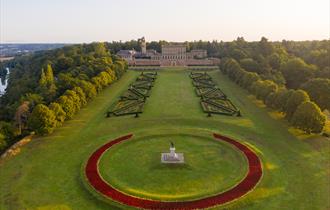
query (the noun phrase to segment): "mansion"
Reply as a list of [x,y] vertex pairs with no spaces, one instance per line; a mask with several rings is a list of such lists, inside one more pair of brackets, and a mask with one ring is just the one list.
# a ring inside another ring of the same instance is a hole
[[130,66],[213,66],[219,64],[220,60],[216,58],[208,58],[206,50],[192,50],[189,52],[187,52],[185,44],[181,43],[174,43],[166,44],[161,46],[161,54],[155,50],[151,49],[146,50],[146,43],[143,37],[140,41],[141,48],[141,52],[133,50],[121,50],[116,54],[126,60]]

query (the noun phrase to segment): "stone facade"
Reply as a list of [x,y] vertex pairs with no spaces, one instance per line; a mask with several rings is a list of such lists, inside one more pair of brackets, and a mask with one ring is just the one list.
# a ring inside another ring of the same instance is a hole
[[116,54],[126,60],[130,66],[210,66],[217,65],[221,60],[214,58],[207,58],[207,51],[205,50],[197,49],[187,52],[186,45],[182,43],[171,43],[163,45],[161,49],[162,52],[160,53],[155,50],[149,49],[148,51],[146,48],[146,43],[144,37],[138,40],[141,46],[141,53],[134,50],[121,50]]
[[120,57],[124,59],[128,62],[132,61],[134,60],[134,56],[136,53],[136,51],[134,50],[121,50],[116,54]]
[[199,59],[207,58],[207,51],[205,50],[191,50],[188,54],[188,58],[191,59],[196,59],[194,58]]
[[171,60],[175,61],[180,60],[184,60],[187,58],[186,51],[186,46],[182,44],[167,44],[162,46],[162,59],[165,60]]

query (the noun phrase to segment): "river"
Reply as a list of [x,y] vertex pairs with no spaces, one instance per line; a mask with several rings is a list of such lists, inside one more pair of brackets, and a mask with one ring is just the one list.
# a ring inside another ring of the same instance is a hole
[[5,78],[1,78],[0,85],[0,96],[2,96],[4,94],[8,84],[9,70],[9,68],[6,68],[8,72],[7,76]]

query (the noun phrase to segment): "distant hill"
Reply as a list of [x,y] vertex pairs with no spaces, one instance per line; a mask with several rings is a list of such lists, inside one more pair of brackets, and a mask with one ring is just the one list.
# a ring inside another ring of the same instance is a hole
[[17,44],[13,43],[15,44],[0,44],[0,58],[3,57],[11,57],[19,55],[26,54],[38,51],[49,50],[63,47],[70,44],[61,44],[57,43],[49,44]]

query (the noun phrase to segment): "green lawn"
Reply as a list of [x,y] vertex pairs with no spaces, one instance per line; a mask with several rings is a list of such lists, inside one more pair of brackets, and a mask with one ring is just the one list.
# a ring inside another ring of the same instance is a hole
[[[124,192],[135,196],[164,201],[191,200],[216,194],[227,190],[235,185],[244,178],[247,172],[247,162],[242,153],[226,143],[213,140],[211,136],[208,138],[201,136],[189,134],[173,135],[170,134],[166,135],[157,135],[144,137],[126,142],[112,148],[103,155],[100,161],[100,173],[105,180],[117,189]],[[159,161],[161,152],[169,152],[169,141],[173,141],[176,147],[176,151],[184,153],[185,159],[185,164],[173,165],[163,164]]]
[[203,113],[189,77],[189,71],[172,70],[160,71],[151,95],[144,108],[144,112],[138,119],[131,116],[105,118],[105,114],[108,109],[127,88],[140,72],[129,71],[122,79],[103,91],[97,98],[86,107],[72,120],[67,122],[50,136],[37,138],[22,148],[19,154],[1,163],[0,168],[0,209],[117,209],[117,207],[111,206],[96,199],[85,187],[81,180],[81,167],[93,151],[110,139],[130,133],[134,133],[136,138],[169,133],[173,134],[192,133],[206,137],[213,132],[231,136],[248,144],[255,150],[263,161],[265,175],[255,190],[243,198],[230,204],[225,208],[261,209],[330,209],[330,203],[330,171],[329,167],[330,157],[330,140],[316,136],[311,136],[302,140],[295,137],[289,133],[287,125],[279,120],[272,119],[269,114],[267,109],[256,106],[254,100],[243,90],[233,83],[218,71],[209,72],[221,88],[241,111],[243,117],[215,116],[209,118]]

